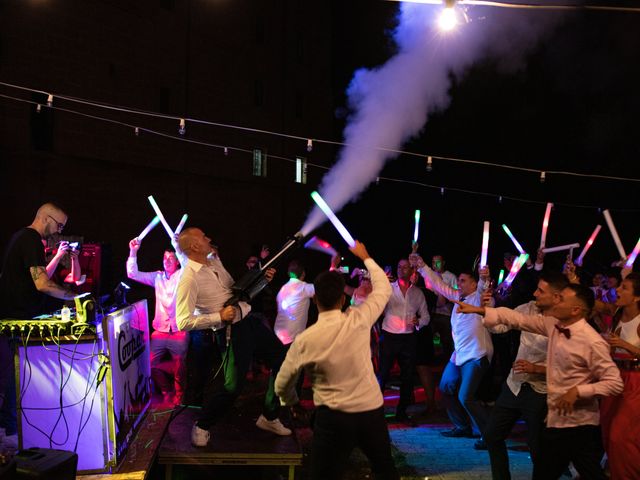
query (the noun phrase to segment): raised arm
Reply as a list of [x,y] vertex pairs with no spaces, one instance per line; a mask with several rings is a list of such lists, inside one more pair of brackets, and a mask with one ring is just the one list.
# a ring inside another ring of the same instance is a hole
[[353,309],[360,318],[365,318],[372,326],[384,310],[392,291],[391,286],[385,273],[369,255],[365,246],[361,242],[357,241],[356,246],[350,249],[352,253],[362,260],[371,276],[372,290],[363,303]]
[[416,267],[425,280],[425,286],[436,293],[441,295],[451,301],[457,301],[460,297],[460,292],[450,286],[441,279],[439,275],[426,265],[422,258],[418,254],[412,253],[409,257],[410,264]]
[[155,286],[155,279],[158,272],[141,272],[138,270],[137,259],[137,253],[141,245],[141,243],[136,237],[129,242],[130,252],[126,264],[127,276],[131,279],[143,284],[150,286]]

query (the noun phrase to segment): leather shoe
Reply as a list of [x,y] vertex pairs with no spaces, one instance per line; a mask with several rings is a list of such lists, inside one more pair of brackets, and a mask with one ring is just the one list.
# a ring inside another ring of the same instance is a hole
[[456,438],[473,438],[473,433],[471,429],[461,429],[456,427],[452,429],[440,432],[441,436]]

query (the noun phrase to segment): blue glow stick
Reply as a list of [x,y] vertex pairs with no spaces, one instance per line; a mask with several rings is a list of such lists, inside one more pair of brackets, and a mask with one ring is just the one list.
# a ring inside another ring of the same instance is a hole
[[331,209],[318,192],[315,191],[311,193],[311,196],[314,201],[327,217],[331,222],[349,246],[351,248],[355,247],[355,241],[345,227],[335,215]]
[[508,227],[504,224],[503,223],[502,227],[505,232],[509,237],[513,243],[514,245],[521,255],[526,253],[525,251],[515,237],[511,232]]
[[414,230],[413,243],[417,243],[418,239],[418,234],[420,219],[420,210],[415,210],[415,225]]
[[138,241],[142,241],[147,235],[160,221],[159,217],[155,216],[152,220],[143,230],[137,237]]

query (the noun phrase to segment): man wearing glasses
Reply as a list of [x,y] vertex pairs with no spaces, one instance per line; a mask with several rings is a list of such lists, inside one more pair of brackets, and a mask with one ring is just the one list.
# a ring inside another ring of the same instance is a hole
[[[67,222],[67,214],[53,203],[46,203],[39,208],[31,225],[21,229],[13,235],[7,247],[0,275],[0,319],[29,319],[42,313],[44,294],[63,300],[72,299],[75,294],[52,281],[47,274],[43,241],[55,233],[60,233]],[[7,447],[17,447],[15,400],[15,383],[13,379],[13,361],[12,348],[8,337],[0,335],[0,443]]]

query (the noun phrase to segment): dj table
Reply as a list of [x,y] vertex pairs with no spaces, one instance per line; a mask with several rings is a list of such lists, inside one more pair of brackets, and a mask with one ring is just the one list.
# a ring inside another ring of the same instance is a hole
[[16,380],[19,448],[39,447],[73,451],[78,454],[78,473],[109,472],[120,462],[150,403],[149,331],[146,299],[103,316],[98,315],[95,324],[63,322],[53,317],[35,320],[0,320],[0,333],[12,336],[16,345]]

